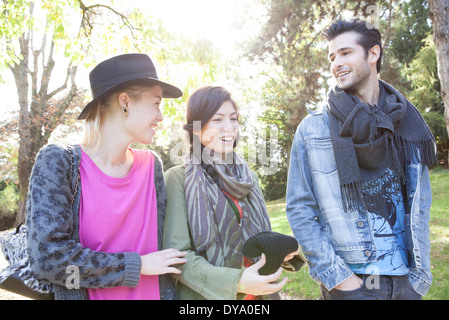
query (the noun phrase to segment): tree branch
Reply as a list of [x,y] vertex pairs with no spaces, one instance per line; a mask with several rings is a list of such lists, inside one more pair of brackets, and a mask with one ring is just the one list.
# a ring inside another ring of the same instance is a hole
[[[82,11],[82,17],[81,26],[80,30],[82,28],[88,33],[86,34],[90,34],[92,29],[93,29],[93,26],[89,18],[88,12],[92,10],[92,13],[95,8],[103,8],[108,10],[112,12],[120,18],[124,24],[130,31],[133,39],[134,39],[134,32],[135,28],[134,27],[126,16],[113,8],[109,6],[101,4],[96,4],[88,6],[85,5],[82,0],[77,0],[79,4]],[[85,28],[85,24],[87,24],[88,28],[88,29]]]
[[43,62],[43,70],[41,78],[41,85],[40,96],[43,97],[48,97],[47,92],[51,76],[55,63],[53,56],[54,48],[55,44],[53,34],[50,41],[50,48],[48,57],[46,63],[45,62],[44,56],[44,52],[42,52],[43,58],[42,56]]
[[392,0],[390,0],[389,3],[389,11],[388,24],[387,29],[385,33],[383,47],[385,49],[390,37],[391,30],[392,14],[393,9],[392,6]]
[[[72,87],[76,87],[73,74],[76,73],[76,66],[72,67],[72,63],[70,62],[67,68],[66,77],[64,83],[59,87],[46,95],[46,100],[50,99],[57,94],[67,88],[68,81],[71,76],[72,76],[72,80],[71,83]],[[74,71],[75,69],[75,73]]]

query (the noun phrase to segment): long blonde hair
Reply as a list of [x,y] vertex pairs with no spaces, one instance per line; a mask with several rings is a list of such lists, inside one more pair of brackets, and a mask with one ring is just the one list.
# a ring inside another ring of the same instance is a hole
[[124,92],[128,94],[131,98],[138,101],[141,97],[143,92],[153,86],[147,85],[135,85],[127,87],[115,92],[108,94],[100,99],[98,103],[92,108],[84,122],[83,131],[81,139],[81,144],[87,147],[91,151],[95,151],[99,146],[101,142],[101,129],[103,116],[109,108],[120,93]]

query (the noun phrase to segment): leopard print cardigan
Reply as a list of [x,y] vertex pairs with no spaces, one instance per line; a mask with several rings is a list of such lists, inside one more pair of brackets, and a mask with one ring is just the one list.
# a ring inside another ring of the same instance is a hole
[[[82,247],[79,237],[79,208],[81,192],[81,187],[75,188],[79,182],[79,168],[81,157],[81,148],[77,145],[73,146],[67,145],[51,144],[42,148],[38,154],[31,174],[29,186],[29,195],[27,201],[27,246],[31,268],[38,278],[48,281],[52,284],[52,290],[57,300],[80,300],[87,299],[87,290],[82,288],[92,288],[122,286],[136,287],[140,277],[141,260],[139,254],[134,252],[116,253],[110,253],[98,252]],[[162,251],[162,238],[166,204],[166,193],[163,172],[162,163],[158,155],[154,153],[155,157],[154,179],[157,197],[158,231],[158,248]],[[159,276],[161,299],[176,299],[176,293],[173,280],[169,274]]]

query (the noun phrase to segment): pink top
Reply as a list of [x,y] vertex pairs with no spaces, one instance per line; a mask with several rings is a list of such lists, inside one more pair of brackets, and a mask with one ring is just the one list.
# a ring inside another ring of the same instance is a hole
[[[83,150],[80,167],[81,186],[80,219],[80,238],[82,246],[93,250],[110,253],[125,252],[136,252],[141,255],[150,253],[158,250],[157,237],[157,202],[154,181],[154,157],[151,152],[137,149],[129,149],[133,152],[134,160],[133,165],[127,176],[123,178],[110,177],[101,171]],[[88,289],[88,297],[92,300],[142,300],[147,299],[160,300],[158,276],[149,276],[141,275],[137,287],[120,287],[93,289]]]

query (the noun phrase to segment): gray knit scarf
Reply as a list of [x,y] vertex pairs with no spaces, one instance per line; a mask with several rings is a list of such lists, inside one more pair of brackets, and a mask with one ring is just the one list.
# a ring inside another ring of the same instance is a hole
[[[232,165],[215,156],[209,156],[213,153],[208,148],[204,148],[203,155],[203,162],[213,167],[218,177],[220,185],[216,184],[201,164],[200,160],[188,154],[185,159],[185,193],[191,234],[198,253],[202,255],[206,255],[206,251],[210,248],[212,243],[216,243],[214,252],[207,252],[209,262],[215,266],[241,267],[243,262],[243,255],[241,249],[244,242],[252,236],[260,232],[272,230],[264,200],[259,188],[256,188],[248,165],[239,155],[234,152],[229,156],[233,157]],[[223,191],[234,198],[238,199],[243,211],[243,217],[237,216],[233,208],[232,201],[228,201]]]
[[[340,184],[344,210],[358,210],[360,206],[367,207],[361,190],[369,185],[376,186],[374,182],[387,177],[386,172],[390,169],[404,182],[406,163],[410,163],[414,159],[428,166],[434,165],[437,161],[435,140],[430,130],[417,109],[401,94],[391,85],[379,79],[380,90],[379,105],[371,105],[363,103],[356,97],[347,93],[337,86],[330,90],[328,96],[328,103],[330,131]],[[391,189],[387,183],[382,192],[386,193],[400,191]]]

